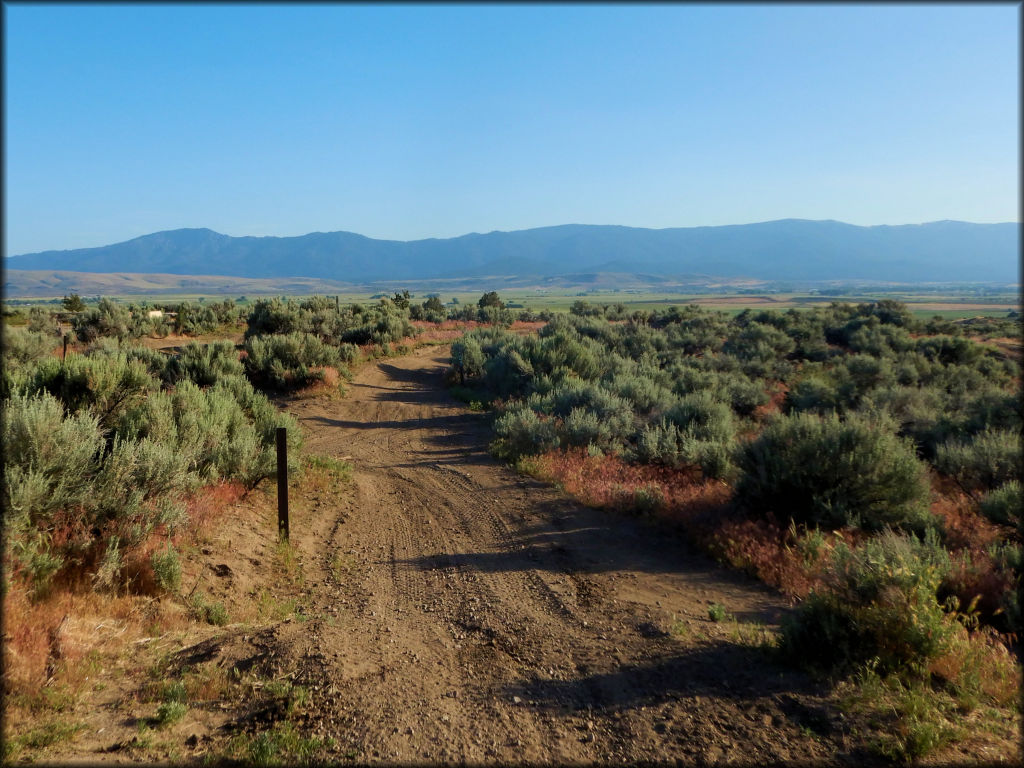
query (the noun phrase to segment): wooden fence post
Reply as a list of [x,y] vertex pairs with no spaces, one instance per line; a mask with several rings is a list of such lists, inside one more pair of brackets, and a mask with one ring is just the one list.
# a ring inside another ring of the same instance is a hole
[[66,361],[66,357],[68,344],[68,334],[63,334],[63,349],[62,362]]
[[289,525],[288,502],[287,429],[279,426],[276,430],[277,465],[278,501],[278,527],[279,539],[287,541],[289,537]]

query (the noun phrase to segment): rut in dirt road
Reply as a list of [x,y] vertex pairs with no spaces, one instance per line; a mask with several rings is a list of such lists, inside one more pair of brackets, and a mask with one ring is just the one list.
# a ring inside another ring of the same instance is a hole
[[486,451],[490,435],[486,416],[470,412],[448,396],[441,382],[448,351],[437,347],[363,368],[344,399],[295,398],[285,405],[302,423],[309,453],[348,458],[354,466],[353,483],[339,488],[312,530],[292,533],[302,551],[316,552],[320,583],[313,588],[314,615],[335,616],[281,629],[275,636],[315,661],[322,706],[311,727],[332,736],[361,759],[394,762],[632,761],[637,760],[863,762],[847,752],[841,722],[824,703],[824,693],[802,676],[771,665],[756,647],[728,639],[725,627],[708,621],[708,604],[720,603],[739,620],[773,626],[786,607],[778,595],[687,550],[682,542],[645,523],[584,507],[494,461]]

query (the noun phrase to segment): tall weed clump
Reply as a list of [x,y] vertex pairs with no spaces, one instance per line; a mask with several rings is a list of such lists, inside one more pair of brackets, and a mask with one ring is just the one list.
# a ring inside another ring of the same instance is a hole
[[781,642],[783,652],[803,665],[829,672],[850,672],[870,661],[878,664],[880,672],[920,670],[949,649],[956,625],[946,615],[937,598],[938,589],[949,567],[948,556],[932,536],[923,541],[911,536],[888,531],[866,541],[855,549],[841,543],[834,548],[830,563],[823,573],[822,582],[784,623]]
[[793,664],[843,679],[844,707],[868,713],[871,725],[880,734],[871,742],[876,751],[907,762],[935,750],[956,736],[958,721],[983,704],[1005,708],[1019,702],[1019,668],[1005,644],[989,628],[979,628],[972,605],[964,607],[953,598],[940,605],[937,592],[950,567],[949,556],[932,534],[923,540],[889,530],[854,549],[842,543],[835,548],[819,584],[783,624],[779,650]]
[[888,526],[922,532],[933,524],[928,509],[929,489],[925,466],[916,456],[912,445],[892,433],[885,424],[854,414],[844,420],[833,414],[823,417],[802,413],[777,418],[756,438],[742,445],[736,457],[740,473],[736,497],[749,509],[758,514],[772,513],[778,519],[831,530],[849,525],[874,532]]

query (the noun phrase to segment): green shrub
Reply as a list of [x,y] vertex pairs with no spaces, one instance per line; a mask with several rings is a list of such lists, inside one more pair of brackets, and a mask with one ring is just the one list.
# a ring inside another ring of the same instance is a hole
[[39,332],[24,328],[12,327],[5,325],[3,329],[3,362],[5,368],[10,365],[21,366],[41,360],[49,356],[60,344],[60,340],[51,333]]
[[700,441],[727,442],[731,440],[735,433],[734,417],[729,407],[706,392],[689,394],[682,398],[665,413],[666,422],[674,425],[687,437]]
[[507,460],[514,460],[524,456],[540,454],[558,447],[559,443],[552,419],[540,419],[535,411],[525,405],[509,410],[496,420],[494,430],[498,437],[491,445],[492,451],[500,458]]
[[187,689],[183,681],[178,680],[166,682],[161,693],[161,699],[166,702],[178,702],[185,703],[187,700]]
[[914,342],[909,333],[903,328],[892,326],[867,324],[860,327],[849,336],[848,346],[852,351],[865,353],[876,357],[890,357],[913,348]]
[[706,477],[721,479],[731,478],[735,473],[735,467],[731,440],[706,440],[696,438],[691,434],[675,425],[664,421],[658,424],[646,425],[637,436],[636,456],[644,463],[653,463],[676,467],[684,465],[699,466]]
[[787,413],[798,412],[810,412],[824,415],[842,410],[845,405],[836,385],[828,376],[820,373],[810,375],[800,380],[787,392],[784,407]]
[[732,442],[708,441],[695,441],[689,448],[689,460],[698,465],[705,477],[726,481],[732,481],[738,471],[734,461],[735,448]]
[[164,701],[159,705],[156,715],[156,721],[159,726],[166,727],[181,720],[187,712],[187,706],[184,702],[176,701]]
[[263,478],[272,476],[276,471],[276,431],[279,426],[287,429],[289,473],[297,473],[302,469],[299,459],[301,455],[302,433],[293,417],[277,410],[264,394],[256,391],[248,381],[240,377],[224,377],[212,390],[229,394],[241,408],[246,418],[251,421],[260,445],[260,452],[249,465],[246,475],[238,478],[251,487]]
[[948,422],[949,411],[946,394],[933,387],[913,387],[896,385],[873,390],[861,401],[859,409],[867,413],[878,411],[889,415],[898,425],[900,434],[913,440],[925,456],[932,456],[939,442],[943,441],[954,426]]
[[108,358],[73,355],[63,363],[57,359],[47,359],[40,362],[26,385],[27,391],[31,393],[46,392],[58,398],[70,412],[88,411],[99,418],[101,426],[107,429],[113,428],[122,414],[159,387],[159,382],[151,376],[142,362],[122,356]]
[[44,392],[34,395],[16,394],[6,402],[2,428],[5,463],[4,504],[4,523],[9,535],[29,527],[46,528],[54,512],[86,503],[91,494],[91,478],[97,467],[103,437],[97,418],[87,413],[66,416],[63,405],[50,394]]
[[977,361],[984,353],[984,347],[964,337],[939,335],[918,339],[917,349],[928,358],[944,365],[970,365]]
[[728,406],[715,400],[707,391],[685,396],[668,410],[661,422],[646,425],[637,433],[636,450],[638,458],[643,462],[679,466],[684,464],[700,466],[706,477],[729,478],[734,472],[731,447],[734,433],[734,417]]
[[247,319],[247,329],[245,333],[246,340],[254,336],[277,334],[285,334],[306,333],[310,331],[310,319],[301,312],[297,304],[292,300],[285,301],[278,298],[258,299],[252,306]]
[[665,508],[666,504],[664,494],[659,486],[652,483],[648,483],[635,488],[633,492],[632,505],[634,511],[644,515],[650,515],[658,512]]
[[110,337],[122,340],[141,336],[148,327],[148,320],[142,315],[134,316],[127,307],[105,298],[100,300],[97,306],[73,317],[72,328],[78,339],[84,342],[92,342],[101,337]]
[[765,390],[764,383],[739,374],[726,377],[725,388],[729,404],[736,413],[745,416],[749,416],[760,406],[765,404],[769,401],[769,397]]
[[50,312],[42,307],[34,306],[29,309],[27,327],[29,331],[37,333],[46,333],[52,336],[54,333],[56,325]]
[[739,451],[737,461],[741,474],[736,495],[749,509],[801,524],[831,529],[849,525],[871,530],[892,526],[921,531],[933,524],[927,506],[929,488],[924,465],[916,458],[912,445],[891,433],[886,427],[854,414],[844,422],[834,415],[822,418],[807,413],[778,418],[757,438],[743,445]]
[[966,398],[961,407],[963,414],[963,428],[969,434],[975,434],[990,429],[1006,430],[1020,433],[1022,429],[1022,411],[1024,407],[1019,391],[1006,391],[997,387],[988,386],[973,392]]
[[199,593],[189,600],[189,604],[195,617],[215,626],[223,626],[227,624],[229,619],[225,608],[222,603],[216,602],[207,602],[203,593]]
[[725,606],[721,604],[716,603],[709,606],[708,613],[709,619],[716,623],[733,619],[731,614],[727,612]]
[[780,647],[785,654],[802,665],[828,672],[848,672],[876,659],[880,672],[914,673],[947,650],[957,624],[947,617],[937,599],[937,592],[948,566],[948,557],[933,537],[925,541],[889,531],[867,540],[857,550],[841,544],[834,549],[831,560],[823,575],[823,581],[783,624]]
[[168,365],[172,358],[169,354],[137,345],[127,345],[106,337],[100,337],[90,344],[84,354],[93,359],[109,359],[129,361],[138,361],[143,364],[150,375],[156,378],[164,379]]
[[565,419],[576,409],[582,409],[593,414],[601,423],[601,427],[609,442],[623,440],[633,433],[634,425],[634,416],[629,402],[615,395],[600,385],[581,381],[576,379],[569,379],[551,390],[547,395],[531,398],[530,403],[542,413]]
[[202,345],[190,341],[167,365],[165,376],[169,381],[174,382],[187,378],[196,384],[204,387],[212,385],[225,376],[239,376],[244,374],[244,369],[234,345],[229,341],[219,341]]
[[181,578],[181,565],[176,551],[169,543],[164,551],[154,551],[151,559],[151,563],[157,585],[162,589],[168,592],[176,592],[180,588]]
[[120,417],[116,426],[116,433],[124,438],[136,440],[147,437],[157,442],[174,445],[177,450],[181,449],[178,439],[173,395],[166,391],[157,391],[125,412]]
[[116,535],[109,537],[106,542],[106,547],[99,565],[92,578],[94,588],[100,591],[108,591],[116,588],[121,574],[122,564],[120,537]]
[[341,363],[350,364],[356,362],[359,358],[359,349],[356,345],[348,343],[341,343],[338,348],[338,356]]
[[962,487],[971,492],[995,488],[1011,480],[1021,480],[1021,455],[1020,434],[1004,430],[986,430],[965,441],[952,440],[938,447],[934,465],[940,471],[955,478]]
[[227,612],[223,604],[218,602],[216,603],[207,604],[205,608],[205,613],[206,621],[211,624],[217,626],[225,626],[229,620]]
[[8,535],[11,540],[11,548],[17,562],[25,572],[33,595],[40,598],[49,591],[52,578],[65,563],[65,558],[51,548],[49,534],[36,530],[12,531],[8,529]]
[[[3,490],[3,525],[9,541],[13,569],[31,583],[35,595],[42,595],[60,569],[87,566],[96,589],[112,589],[120,585],[126,553],[143,544],[161,525],[170,532],[186,518],[182,496],[204,481],[233,477],[250,485],[275,472],[275,428],[287,426],[291,465],[299,467],[301,435],[293,418],[279,412],[240,375],[231,344],[208,350],[193,346],[181,371],[203,368],[217,377],[216,384],[203,390],[186,376],[170,391],[160,389],[160,381],[146,367],[145,350],[119,349],[108,339],[94,344],[87,354],[69,357],[66,363],[50,358],[27,364],[20,385],[5,396],[2,441],[6,463]],[[172,548],[156,554],[152,563],[157,582],[165,589],[177,589],[177,557]]]
[[1020,481],[1015,479],[1008,481],[989,493],[981,499],[980,506],[981,512],[989,519],[999,524],[1013,526],[1021,531],[1021,515],[1024,504],[1024,495]]
[[868,391],[878,387],[889,386],[896,383],[896,374],[890,361],[884,358],[878,358],[865,354],[852,354],[842,359],[841,363],[837,363],[833,369],[833,376],[840,381],[840,393],[846,402],[855,403]]
[[772,326],[757,322],[752,322],[737,332],[733,332],[723,346],[723,352],[734,355],[744,360],[754,360],[769,361],[782,358],[794,351],[795,343],[788,335]]
[[472,336],[467,335],[453,343],[451,347],[452,364],[459,378],[459,383],[464,383],[468,380],[478,379],[483,375],[485,358],[478,341]]
[[[520,393],[527,389],[529,383],[535,372],[530,362],[523,357],[519,350],[510,345],[503,345],[484,361],[484,382],[488,389],[503,395]],[[470,365],[470,371],[476,362],[475,351],[471,346],[466,350],[471,356],[463,361]]]
[[125,525],[137,525],[142,527],[132,534],[130,545],[138,544],[164,516],[165,509],[160,503],[163,497],[181,492],[193,486],[194,476],[189,471],[186,458],[171,445],[157,443],[147,439],[137,441],[120,438],[115,438],[112,448],[92,480],[88,505],[96,519],[117,521]]
[[585,447],[591,445],[600,447],[605,445],[609,442],[610,432],[605,424],[598,417],[595,413],[582,408],[574,408],[564,420],[562,428],[558,430],[562,443],[568,447]]
[[664,411],[671,407],[675,401],[672,392],[652,380],[649,375],[639,375],[632,373],[625,373],[615,376],[607,386],[611,392],[630,402],[634,411],[639,414],[645,416],[652,413]]
[[[173,325],[175,333],[187,335],[198,335],[204,333],[210,333],[225,325],[236,323],[240,318],[243,310],[237,307],[232,299],[225,299],[224,301],[199,304],[184,301],[175,307],[176,314]],[[165,322],[161,319],[156,322],[162,325]]]
[[313,369],[320,366],[339,366],[339,358],[337,349],[326,344],[317,337],[307,333],[291,333],[289,334],[258,336],[249,338],[246,344],[245,368],[252,379],[280,389],[296,386],[305,386],[322,379],[322,373]]
[[178,385],[171,396],[180,453],[191,459],[190,469],[211,480],[221,477],[246,477],[251,465],[256,462],[263,445],[269,444],[274,438],[268,434],[261,437],[232,392],[219,386],[205,391],[185,379]]

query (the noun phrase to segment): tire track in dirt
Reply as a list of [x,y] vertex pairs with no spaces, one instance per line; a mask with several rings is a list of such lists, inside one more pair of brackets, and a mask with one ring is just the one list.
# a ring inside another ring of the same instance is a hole
[[[436,347],[362,368],[343,399],[300,397],[284,403],[303,425],[307,452],[352,458],[353,483],[337,488],[337,500],[322,509],[336,518],[317,521],[318,540],[308,536],[302,544],[320,565],[323,586],[312,596],[318,610],[338,620],[312,622],[307,635],[315,635],[325,659],[325,687],[334,692],[320,714],[341,743],[354,746],[361,759],[393,762],[486,761],[803,761],[862,764],[866,756],[847,753],[842,725],[825,703],[825,694],[800,675],[770,665],[755,648],[728,641],[725,627],[707,620],[708,604],[719,603],[739,618],[772,626],[786,609],[778,595],[687,550],[684,544],[642,522],[582,507],[555,490],[519,476],[487,455],[488,420],[450,399],[440,382],[448,350]],[[327,577],[337,556],[347,564],[341,580]]]

